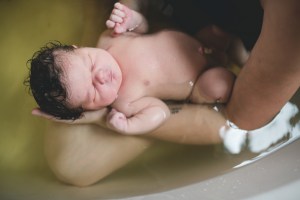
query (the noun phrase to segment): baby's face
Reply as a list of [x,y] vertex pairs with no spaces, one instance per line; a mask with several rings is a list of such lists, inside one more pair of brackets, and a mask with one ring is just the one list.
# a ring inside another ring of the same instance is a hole
[[102,49],[94,48],[79,48],[72,52],[58,52],[58,61],[62,68],[63,72],[63,77],[62,81],[65,85],[68,93],[67,101],[71,107],[81,107],[85,110],[95,110],[100,109],[109,105],[117,98],[118,93],[122,80],[122,75],[119,66],[112,56],[109,53]]

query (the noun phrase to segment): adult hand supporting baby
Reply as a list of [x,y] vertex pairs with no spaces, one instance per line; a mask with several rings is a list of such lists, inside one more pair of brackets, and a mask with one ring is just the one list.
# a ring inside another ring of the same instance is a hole
[[100,110],[91,111],[87,111],[83,112],[82,116],[78,119],[74,120],[67,120],[59,119],[42,111],[38,108],[36,108],[32,110],[32,114],[36,116],[42,117],[52,121],[61,123],[70,124],[95,124],[100,126],[105,127],[106,121],[106,117],[108,112],[108,108],[104,108]]

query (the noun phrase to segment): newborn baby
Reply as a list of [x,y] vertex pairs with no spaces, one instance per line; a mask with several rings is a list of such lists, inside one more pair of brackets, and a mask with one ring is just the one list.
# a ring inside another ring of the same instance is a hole
[[49,114],[62,119],[77,119],[83,111],[96,110],[109,106],[111,110],[107,117],[107,126],[123,134],[142,134],[153,130],[162,124],[170,114],[170,110],[163,100],[186,100],[193,103],[205,103],[226,102],[230,96],[235,76],[221,65],[225,65],[222,60],[213,60],[213,54],[217,52],[205,47],[197,40],[181,32],[169,30],[165,30],[152,34],[141,34],[147,31],[146,22],[142,15],[120,3],[116,3],[109,19],[106,24],[109,30],[103,33],[96,48],[81,48],[58,44],[47,45],[34,55],[31,61],[30,82],[31,90],[41,110]]

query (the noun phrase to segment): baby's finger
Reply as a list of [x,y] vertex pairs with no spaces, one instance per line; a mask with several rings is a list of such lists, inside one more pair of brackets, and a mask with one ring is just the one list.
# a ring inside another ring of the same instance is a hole
[[107,20],[106,22],[106,26],[109,28],[114,28],[116,23],[110,20]]
[[123,4],[122,4],[118,2],[114,4],[114,7],[120,10],[123,10],[124,7]]
[[116,15],[122,18],[124,18],[126,16],[125,12],[118,9],[113,9],[112,14]]
[[123,22],[123,18],[120,17],[114,14],[111,14],[110,19],[112,21],[116,23],[122,23]]
[[115,28],[114,26],[114,31],[116,34],[120,34],[126,32],[127,31],[124,27],[119,24],[116,24]]

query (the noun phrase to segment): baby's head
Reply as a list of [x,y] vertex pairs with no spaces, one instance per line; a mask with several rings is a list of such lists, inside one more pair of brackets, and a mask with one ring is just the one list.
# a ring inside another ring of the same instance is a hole
[[121,72],[117,63],[108,52],[102,49],[92,48],[79,48],[69,45],[63,45],[59,43],[49,43],[34,54],[33,58],[29,60],[30,66],[30,72],[26,82],[29,86],[32,93],[41,110],[60,119],[76,119],[80,117],[83,111],[88,110],[95,110],[100,109],[110,104],[116,99],[119,88],[121,84],[122,78]]
[[59,43],[49,43],[34,54],[32,59],[29,60],[30,65],[30,69],[29,76],[26,81],[30,88],[31,92],[39,106],[42,111],[61,119],[76,119],[80,117],[83,111],[83,108],[70,108],[67,102],[67,98],[68,94],[66,88],[62,82],[63,73],[59,62],[57,62],[56,56],[57,56],[56,52],[70,52],[74,51],[75,47],[70,45],[63,45]]

